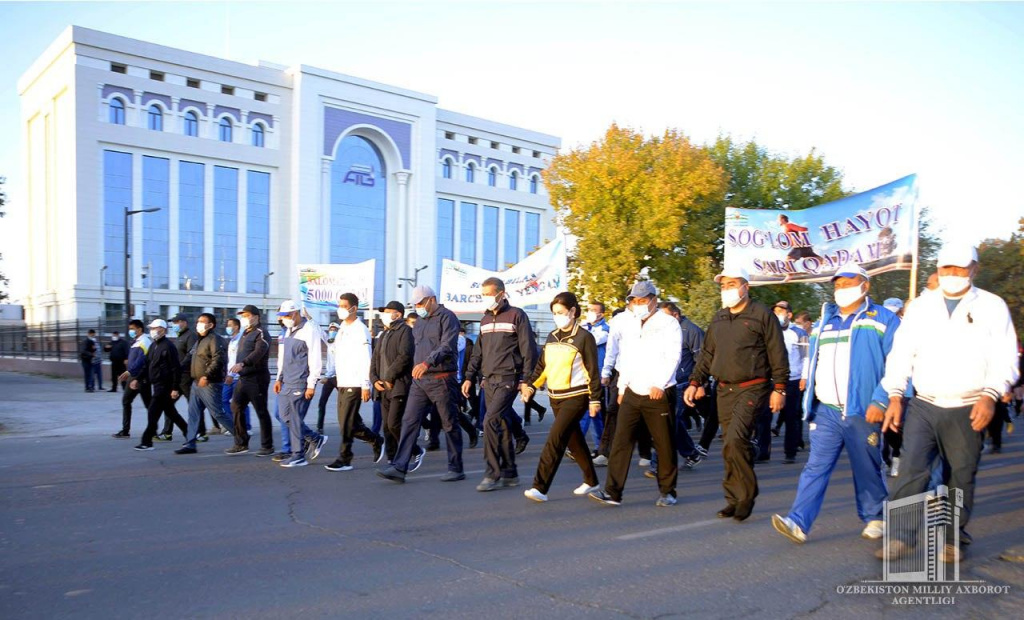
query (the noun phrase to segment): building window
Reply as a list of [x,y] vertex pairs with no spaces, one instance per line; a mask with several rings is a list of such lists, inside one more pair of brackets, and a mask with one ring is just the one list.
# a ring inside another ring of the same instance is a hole
[[205,166],[199,163],[180,161],[179,166],[179,269],[180,280],[179,285],[180,290],[199,291],[204,290],[204,206]]
[[505,209],[504,236],[504,251],[503,260],[506,265],[511,265],[516,263],[520,260],[519,251],[519,236],[520,222],[519,218],[520,212],[517,210]]
[[437,218],[437,255],[435,277],[435,284],[440,288],[440,279],[443,266],[443,259],[454,260],[455,222],[455,205],[454,200],[439,198],[437,202],[438,207]]
[[170,224],[169,193],[170,159],[146,156],[142,159],[143,166],[142,209],[159,208],[156,212],[142,214],[143,234],[143,265],[152,266],[149,270],[150,286],[157,289],[169,289],[169,234]]
[[191,78],[187,78],[186,83],[187,87],[192,88],[197,88],[197,89],[201,87],[201,83],[199,79]]
[[267,100],[267,94],[265,93],[259,92],[255,92],[254,95],[254,99],[257,101],[262,102],[266,102]]
[[270,226],[269,220],[270,202],[270,173],[251,171],[247,172],[247,227],[246,242],[247,248],[246,267],[247,293],[264,293],[265,276],[269,271],[269,248]]
[[104,273],[104,285],[109,286],[124,286],[124,228],[125,210],[132,208],[132,154],[106,150],[103,153],[103,210],[104,264],[108,266]]
[[534,194],[538,194],[539,183],[539,179],[537,175],[532,175],[530,178],[530,186],[529,184],[530,193]]
[[263,126],[261,123],[255,123],[252,128],[252,145],[256,147],[264,147],[265,143],[265,134]]
[[531,253],[540,246],[540,214],[527,212],[525,213],[524,236],[525,251],[527,255]]
[[223,117],[219,123],[219,140],[223,142],[232,142],[233,138],[232,133],[232,123],[227,117]]
[[513,190],[517,190],[518,186],[518,173],[514,170],[510,173],[509,180],[509,189]]
[[482,268],[496,272],[498,268],[498,240],[499,208],[490,206],[484,206],[483,211],[483,228],[482,253]]
[[472,265],[477,265],[476,252],[477,222],[477,204],[464,202],[460,204],[460,210],[459,214],[460,220],[459,257],[460,262]]
[[495,141],[491,141],[490,144],[490,148],[493,149],[498,149],[501,147],[500,146],[499,142]]
[[161,81],[165,81],[165,75],[163,72],[155,71],[150,70],[149,74],[150,80]]
[[452,179],[452,163],[451,159],[445,158],[442,163],[442,177],[446,179]]
[[468,137],[468,143],[472,145],[474,145],[478,144],[478,138],[474,137]]
[[154,104],[149,107],[148,112],[148,129],[156,131],[163,131],[163,111],[159,106]]
[[541,153],[538,151],[533,151],[532,156],[535,158],[539,158],[541,157]]
[[112,98],[109,102],[109,122],[113,124],[124,125],[125,123],[125,103],[119,98]]
[[237,292],[238,244],[238,169],[219,166],[214,166],[214,267],[213,271],[214,281],[213,290],[224,292]]
[[119,63],[113,63],[113,61],[110,65],[110,71],[121,74],[126,74],[127,66],[123,64]]
[[469,183],[475,183],[475,163],[469,162],[466,167],[465,172],[465,181]]
[[234,87],[230,86],[222,85],[221,88],[221,93],[227,95],[234,95],[235,91]]
[[455,140],[455,134],[452,132],[445,132],[445,139],[450,140]]
[[184,133],[188,136],[197,137],[198,135],[199,118],[197,113],[193,111],[189,111],[185,113],[184,122]]
[[521,150],[520,147],[516,146],[512,147],[512,153],[517,154],[519,154]]
[[497,170],[494,166],[488,169],[488,185],[491,187],[496,187],[497,177]]

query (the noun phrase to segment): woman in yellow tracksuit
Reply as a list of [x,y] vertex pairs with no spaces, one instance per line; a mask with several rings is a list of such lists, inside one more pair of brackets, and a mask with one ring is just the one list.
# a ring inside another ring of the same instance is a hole
[[539,502],[545,502],[553,478],[568,446],[583,473],[584,483],[574,490],[576,496],[585,496],[598,488],[598,479],[589,448],[580,426],[581,419],[588,412],[593,417],[599,413],[601,389],[597,347],[594,335],[579,326],[580,307],[576,296],[569,292],[561,292],[553,299],[550,306],[557,328],[548,335],[542,354],[529,381],[522,386],[522,397],[525,403],[546,382],[555,418],[542,451],[532,488],[524,492],[527,498]]

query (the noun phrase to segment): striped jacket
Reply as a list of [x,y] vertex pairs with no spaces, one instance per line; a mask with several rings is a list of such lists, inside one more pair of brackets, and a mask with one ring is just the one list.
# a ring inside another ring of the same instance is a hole
[[537,357],[535,337],[528,316],[524,310],[510,305],[507,300],[503,300],[496,310],[485,312],[480,323],[480,333],[465,372],[465,379],[474,382],[492,377],[513,378],[518,382],[532,375]]
[[528,381],[531,388],[535,390],[547,383],[550,398],[555,400],[587,395],[592,404],[601,403],[601,382],[597,345],[593,334],[582,328],[578,322],[574,321],[569,331],[555,330],[549,334],[535,369]]

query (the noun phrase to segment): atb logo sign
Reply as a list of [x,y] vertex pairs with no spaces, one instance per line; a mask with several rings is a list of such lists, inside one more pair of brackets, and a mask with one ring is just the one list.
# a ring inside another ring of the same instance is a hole
[[353,164],[343,179],[343,184],[351,183],[358,186],[371,187],[375,186],[374,168],[371,166],[357,164]]

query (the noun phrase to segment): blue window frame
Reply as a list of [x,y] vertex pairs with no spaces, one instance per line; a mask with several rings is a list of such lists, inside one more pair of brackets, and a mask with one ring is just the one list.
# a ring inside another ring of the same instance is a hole
[[148,129],[156,131],[163,131],[163,111],[158,105],[152,104],[148,110]]
[[498,270],[498,240],[499,208],[491,206],[484,206],[483,211],[482,268],[494,271]]
[[219,123],[219,140],[223,142],[232,142],[233,138],[233,127],[231,122],[227,117],[223,117]]
[[156,289],[169,289],[169,226],[170,222],[169,201],[169,185],[170,159],[163,158],[143,156],[143,167],[142,209],[159,208],[157,212],[141,214],[143,223],[143,260],[140,266],[148,264],[152,267],[148,277],[152,279],[150,286]]
[[265,281],[264,274],[269,273],[269,247],[270,225],[269,221],[270,199],[270,174],[256,171],[247,171],[247,223],[246,238],[247,250],[246,267],[247,293],[266,293],[263,289]]
[[238,169],[219,166],[214,166],[214,260],[213,269],[214,283],[213,290],[225,292],[237,292],[238,242]]
[[520,260],[519,249],[520,214],[519,210],[505,209],[504,236],[504,252],[503,259],[506,266],[514,264]]
[[452,179],[452,164],[451,160],[446,158],[442,163],[442,177],[446,179]]
[[532,175],[530,178],[529,190],[531,194],[537,194],[539,186],[539,180],[537,175]]
[[465,170],[465,181],[471,183],[475,183],[475,170],[476,166],[471,161],[467,166]]
[[185,113],[184,122],[184,132],[186,136],[197,137],[198,135],[199,118],[197,113],[193,111],[189,111]]
[[265,131],[261,123],[255,123],[252,128],[252,146],[259,147],[264,147],[265,143]]
[[132,207],[132,154],[117,151],[105,150],[103,155],[104,253],[104,264],[108,267],[104,272],[104,286],[124,286],[124,211]]
[[109,122],[113,124],[124,125],[125,123],[125,106],[123,101],[119,98],[112,98],[109,102]]
[[525,253],[528,255],[538,248],[540,244],[540,214],[527,212],[524,215],[524,237]]
[[455,222],[455,201],[448,199],[439,198],[437,202],[437,257],[435,274],[435,284],[440,288],[440,276],[444,259],[454,260]]
[[477,204],[462,202],[459,208],[460,226],[459,261],[471,265],[477,265],[476,251],[477,223]]
[[204,290],[204,202],[205,168],[204,164],[184,161],[180,161],[179,169],[179,289],[199,291]]
[[497,175],[497,169],[492,167],[488,169],[488,185],[491,187],[496,187]]
[[509,177],[509,189],[513,190],[517,190],[518,186],[518,173],[513,170]]

